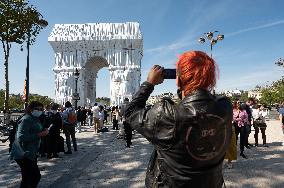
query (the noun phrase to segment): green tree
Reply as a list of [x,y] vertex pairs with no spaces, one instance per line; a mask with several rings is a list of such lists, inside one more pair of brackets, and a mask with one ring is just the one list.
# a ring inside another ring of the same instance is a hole
[[4,56],[5,78],[5,90],[4,109],[8,109],[9,99],[9,88],[8,69],[8,65],[11,46],[12,43],[21,43],[23,42],[24,32],[23,28],[21,24],[21,20],[24,14],[24,10],[26,5],[27,4],[22,1],[6,0],[2,0],[0,3],[0,38],[4,52]]
[[[12,94],[11,93],[9,101],[10,109],[15,109],[15,108],[20,109],[24,108],[23,107],[24,102],[22,98],[21,94],[16,94],[18,95]],[[50,105],[50,104],[52,101],[52,99],[47,96],[42,96],[38,94],[31,94],[29,100],[29,102],[36,100],[44,104],[44,106]],[[1,89],[0,92],[0,106],[1,112],[4,108],[3,106],[4,102],[4,95],[5,91]]]
[[43,103],[44,106],[50,105],[50,104],[52,101],[53,100],[47,97],[49,96],[43,96],[36,94],[31,94],[29,98],[30,103],[32,101],[38,101],[42,103]]
[[244,91],[246,92],[242,92],[239,98],[240,101],[244,101],[243,102],[248,100],[248,91]]
[[8,70],[10,51],[12,43],[16,43],[21,44],[27,40],[28,36],[36,36],[37,32],[36,30],[32,29],[33,25],[40,25],[43,23],[39,17],[40,15],[33,6],[28,6],[28,1],[22,0],[1,0],[0,3],[0,38],[4,52],[4,56],[5,78],[5,92],[4,105],[4,109],[9,109],[9,83]]
[[24,95],[25,101],[25,106],[29,105],[28,104],[29,98],[29,63],[30,45],[34,45],[37,36],[43,28],[47,26],[48,24],[48,22],[46,20],[42,19],[42,15],[31,5],[32,6],[28,7],[25,14],[26,14],[25,20],[26,26],[28,29],[26,33],[25,34],[26,45],[27,51],[27,60],[26,71],[25,88],[25,97]]
[[277,99],[278,97],[279,99],[278,92],[270,88],[263,88],[261,91],[261,96],[260,101],[261,103],[266,105],[269,106],[270,106],[277,101]]
[[98,97],[97,99],[96,97],[96,102],[98,102],[109,106],[110,104],[110,98],[104,97]]

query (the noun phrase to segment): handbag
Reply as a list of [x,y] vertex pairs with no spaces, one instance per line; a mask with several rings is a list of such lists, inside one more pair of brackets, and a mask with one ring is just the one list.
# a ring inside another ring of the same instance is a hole
[[268,126],[266,124],[263,120],[259,118],[255,120],[254,121],[254,127],[264,128]]

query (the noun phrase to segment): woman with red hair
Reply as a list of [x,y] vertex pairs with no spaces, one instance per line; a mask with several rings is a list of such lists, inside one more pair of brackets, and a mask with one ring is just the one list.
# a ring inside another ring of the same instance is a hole
[[205,53],[200,51],[190,51],[181,55],[178,60],[176,66],[178,94],[181,99],[180,103],[176,104],[170,99],[166,98],[162,99],[151,108],[145,108],[147,100],[154,89],[154,86],[162,83],[164,79],[164,68],[157,65],[153,66],[148,75],[147,81],[142,84],[139,91],[134,95],[133,99],[127,107],[125,115],[128,123],[154,145],[154,149],[148,167],[146,177],[146,187],[172,187],[185,188],[189,187],[200,188],[221,188],[223,183],[222,168],[222,164],[226,150],[230,144],[232,127],[232,107],[230,101],[225,97],[216,97],[210,93],[216,83],[217,66],[214,60]]
[[184,92],[183,95],[185,96],[190,93],[198,89],[212,90],[216,84],[216,76],[218,72],[217,66],[214,60],[205,53],[200,51],[190,51],[181,55],[176,65],[177,71],[177,86]]

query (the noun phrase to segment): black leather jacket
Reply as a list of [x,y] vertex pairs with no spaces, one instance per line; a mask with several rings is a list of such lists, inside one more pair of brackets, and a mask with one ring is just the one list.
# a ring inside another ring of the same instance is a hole
[[[154,150],[151,156],[147,171],[145,183],[147,188],[154,187],[189,188],[189,187],[198,188],[213,188],[222,187],[223,182],[222,169],[222,162],[226,151],[230,143],[232,131],[232,105],[226,97],[218,98],[212,95],[206,90],[196,90],[193,94],[186,96],[177,106],[171,99],[163,99],[151,108],[145,108],[147,100],[155,87],[149,83],[144,82],[129,105],[126,110],[126,119],[131,125],[136,130],[154,145]],[[206,126],[206,129],[201,129]]]

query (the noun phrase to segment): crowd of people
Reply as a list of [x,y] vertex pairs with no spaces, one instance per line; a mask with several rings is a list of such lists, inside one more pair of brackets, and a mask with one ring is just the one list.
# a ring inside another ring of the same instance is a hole
[[[120,130],[116,138],[121,138],[126,140],[126,147],[130,147],[131,143],[132,131],[131,127],[127,126],[122,110],[125,108],[116,106],[110,108],[95,103],[93,107],[86,108],[79,106],[76,110],[68,100],[63,107],[55,103],[50,104],[44,108],[44,105],[38,101],[32,101],[26,109],[24,115],[18,119],[14,137],[10,152],[10,158],[16,161],[20,168],[21,169],[22,179],[20,187],[37,187],[41,176],[37,163],[37,157],[47,157],[47,159],[57,158],[60,157],[58,153],[63,152],[66,154],[72,154],[72,151],[77,152],[78,150],[76,134],[81,132],[83,127],[87,126],[96,133],[103,132],[104,125],[112,121],[112,126],[114,130]],[[63,132],[65,136],[67,150],[64,149],[64,138],[59,134]],[[129,101],[127,98],[125,102]],[[106,118],[109,116],[110,112],[110,118]],[[118,126],[122,124],[125,126]],[[72,144],[73,148],[71,146],[71,140]]]
[[[240,157],[247,159],[245,149],[259,146],[258,134],[261,132],[263,146],[268,147],[266,140],[266,127],[265,118],[268,114],[263,105],[250,98],[245,102],[237,101],[232,102],[225,96],[216,96],[211,93],[216,83],[216,62],[205,53],[200,51],[189,51],[180,56],[176,65],[176,73],[177,93],[181,101],[177,104],[168,98],[164,98],[152,106],[146,106],[146,102],[156,85],[161,84],[164,80],[163,74],[164,68],[158,65],[153,66],[148,74],[147,81],[143,82],[131,102],[126,98],[123,105],[110,108],[95,103],[93,107],[78,107],[76,110],[68,100],[63,108],[54,103],[43,112],[43,105],[36,101],[30,103],[24,115],[18,122],[15,140],[11,152],[11,159],[15,159],[21,170],[22,176],[21,187],[36,187],[41,177],[37,164],[37,154],[51,158],[59,157],[58,152],[64,151],[66,155],[78,151],[76,132],[80,133],[86,124],[96,133],[101,132],[108,120],[109,112],[113,130],[118,130],[117,138],[126,138],[126,148],[131,146],[132,131],[136,130],[154,145],[146,174],[145,184],[147,188],[158,187],[176,187],[180,188],[191,187],[206,188],[204,187],[220,188],[224,185],[223,172],[224,155],[228,162],[228,168],[233,168],[232,161],[237,159],[237,141],[240,141]],[[255,144],[247,142],[253,126],[254,130]],[[62,128],[66,138],[67,151],[64,150],[64,140],[59,136]],[[281,122],[283,128],[283,120],[284,108],[279,110]],[[71,139],[73,144],[73,151],[71,145]]]
[[[232,105],[233,107],[233,117],[232,136],[231,143],[225,157],[228,161],[227,168],[233,168],[232,161],[237,159],[237,142],[239,137],[240,155],[242,158],[247,159],[247,157],[244,152],[245,148],[247,149],[251,149],[251,147],[258,147],[259,145],[258,139],[259,129],[261,132],[263,147],[268,147],[266,140],[266,133],[265,133],[267,125],[265,119],[269,114],[269,110],[265,109],[263,105],[259,103],[253,98],[249,98],[246,102],[234,101]],[[254,134],[255,144],[248,143],[248,139],[253,126],[254,130]]]

